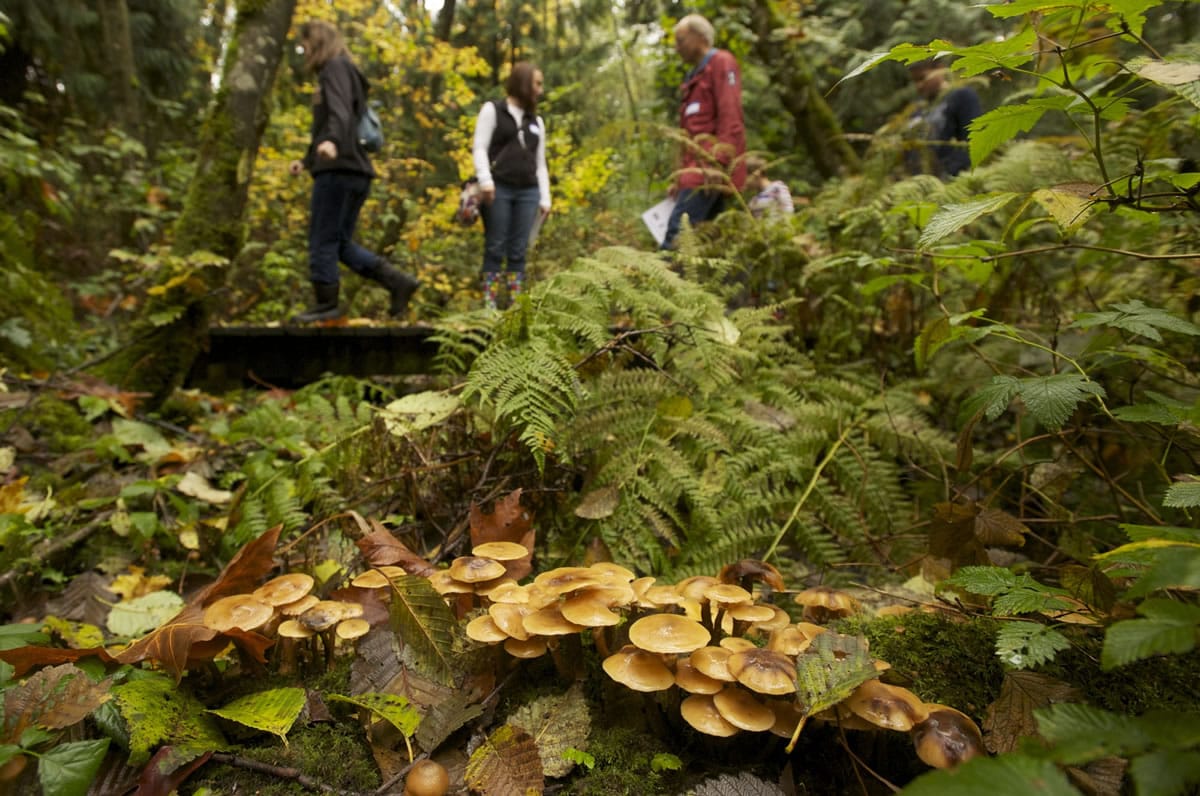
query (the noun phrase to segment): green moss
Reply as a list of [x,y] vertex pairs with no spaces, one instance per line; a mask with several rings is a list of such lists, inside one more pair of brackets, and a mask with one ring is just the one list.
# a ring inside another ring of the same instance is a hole
[[891,663],[892,669],[888,678],[902,683],[926,701],[949,705],[981,721],[989,704],[998,696],[1005,670],[994,652],[996,623],[988,619],[978,619],[962,622],[950,622],[935,614],[914,613],[903,616],[848,623],[842,630],[867,636],[872,656]]
[[677,793],[675,772],[657,772],[652,768],[655,755],[678,753],[658,737],[624,727],[617,726],[594,730],[589,738],[587,752],[596,760],[592,770],[581,769],[584,773],[566,785],[564,793],[591,796],[617,796],[621,794],[636,794],[641,795]]
[[[363,730],[354,723],[342,722],[335,724],[319,724],[295,729],[288,737],[288,746],[278,743],[249,746],[231,751],[236,756],[282,768],[293,768],[323,785],[345,791],[360,793],[371,793],[383,783],[363,735]],[[252,793],[261,796],[278,796],[312,793],[294,781],[223,764],[208,764],[188,781],[189,793],[207,787],[215,794]]]
[[84,446],[92,436],[92,427],[84,418],[74,403],[44,393],[28,407],[3,413],[0,418],[4,427],[15,421],[24,427],[52,453],[66,453]]
[[1200,714],[1200,694],[1194,685],[1200,680],[1200,652],[1194,651],[1188,654],[1163,656],[1140,661],[1106,672],[1099,668],[1101,638],[1097,636],[1074,640],[1076,645],[1058,656],[1053,665],[1043,668],[1046,673],[1070,683],[1080,689],[1083,701],[1093,706],[1129,715],[1139,715],[1152,708]]

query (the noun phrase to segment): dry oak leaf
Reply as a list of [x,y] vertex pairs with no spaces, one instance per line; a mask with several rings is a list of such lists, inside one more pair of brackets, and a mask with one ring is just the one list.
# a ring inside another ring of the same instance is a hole
[[370,531],[355,542],[367,563],[374,567],[397,565],[403,568],[408,574],[427,577],[435,571],[435,566],[414,552],[397,538],[375,519],[369,519]]
[[116,661],[103,647],[83,649],[71,649],[35,646],[24,646],[0,652],[0,659],[14,667],[13,677],[19,678],[32,669],[41,666],[55,666],[94,657],[107,664]]
[[532,571],[531,559],[535,538],[531,514],[520,505],[521,489],[517,489],[505,497],[496,501],[495,508],[491,514],[484,514],[476,504],[472,503],[469,512],[470,536],[473,547],[489,542],[506,541],[520,544],[530,551],[529,555],[520,559],[504,562],[507,576],[519,581]]
[[536,742],[528,733],[521,729],[505,724],[492,733],[472,755],[466,767],[465,782],[471,789],[485,795],[512,796],[519,794],[539,794],[544,792],[544,776]]
[[1003,682],[999,698],[988,707],[983,726],[985,743],[989,750],[998,754],[1014,751],[1023,737],[1037,737],[1037,724],[1032,711],[1055,703],[1077,701],[1080,694],[1075,688],[1064,682],[1040,673],[1022,670],[1007,673]]

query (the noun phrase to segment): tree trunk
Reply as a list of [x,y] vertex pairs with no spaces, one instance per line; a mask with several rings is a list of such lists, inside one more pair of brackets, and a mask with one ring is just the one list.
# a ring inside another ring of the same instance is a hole
[[105,54],[100,64],[109,86],[109,109],[111,117],[122,130],[131,135],[138,135],[141,123],[139,97],[136,87],[137,81],[129,23],[129,11],[125,0],[99,0],[98,6],[101,38],[101,52]]
[[771,0],[756,0],[752,12],[752,24],[755,34],[755,52],[760,61],[770,66],[777,79],[774,84],[784,106],[793,117],[797,134],[817,170],[825,177],[858,172],[861,166],[858,156],[845,138],[841,127],[818,87],[808,63],[801,50],[786,38],[778,35],[787,25]]
[[211,302],[225,280],[226,267],[196,254],[205,250],[230,261],[239,253],[244,241],[243,215],[259,143],[268,120],[270,93],[282,55],[297,0],[240,0],[219,90],[201,134],[197,168],[176,226],[173,253],[179,260],[174,268],[164,268],[162,291],[149,302],[133,325],[131,342],[104,367],[105,375],[128,390],[147,393],[150,408],[159,405],[182,383],[206,338]]
[[453,28],[456,6],[456,0],[445,0],[438,14],[435,31],[435,35],[438,40],[449,43]]

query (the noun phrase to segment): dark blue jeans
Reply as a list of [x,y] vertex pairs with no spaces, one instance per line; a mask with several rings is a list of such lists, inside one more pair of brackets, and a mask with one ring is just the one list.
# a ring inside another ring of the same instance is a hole
[[310,280],[315,283],[336,284],[340,281],[338,265],[339,260],[356,273],[367,275],[377,270],[380,264],[380,257],[354,241],[353,237],[359,214],[369,192],[371,178],[362,174],[346,172],[320,172],[314,176],[311,200],[309,231],[309,248]]
[[497,183],[495,187],[495,196],[491,204],[480,206],[485,233],[485,245],[482,269],[484,273],[498,273],[504,270],[503,264],[507,259],[507,271],[511,273],[524,273],[529,238],[539,210],[539,190],[537,186],[519,187]]
[[660,248],[664,250],[673,249],[675,239],[681,229],[683,216],[687,215],[692,226],[713,219],[725,208],[725,195],[715,191],[706,191],[694,189],[683,189],[676,195],[676,203],[669,218],[666,233]]

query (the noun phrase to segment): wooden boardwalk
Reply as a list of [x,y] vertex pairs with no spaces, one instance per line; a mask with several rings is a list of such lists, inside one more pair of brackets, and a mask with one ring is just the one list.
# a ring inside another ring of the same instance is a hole
[[316,380],[326,373],[363,376],[419,374],[429,372],[437,349],[430,337],[433,330],[425,326],[344,326],[224,326],[210,328],[208,350],[197,359],[188,378],[187,385],[215,392],[254,384],[284,387],[296,387]]

